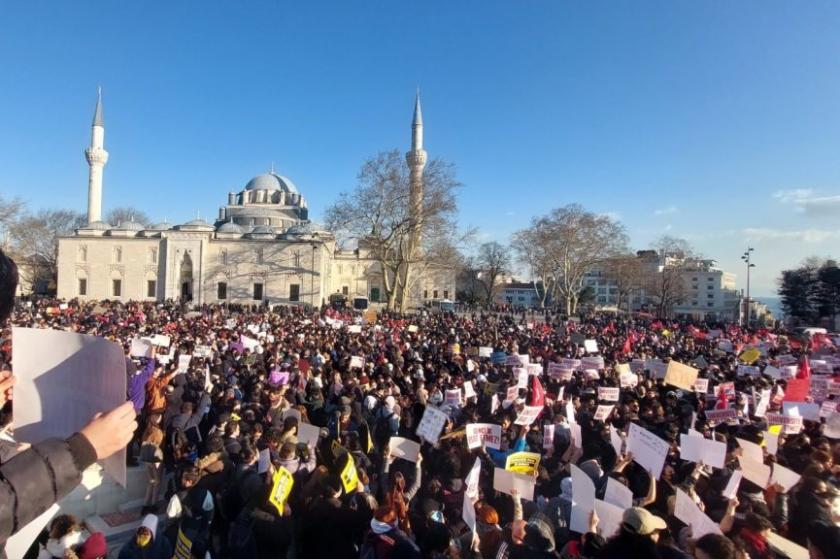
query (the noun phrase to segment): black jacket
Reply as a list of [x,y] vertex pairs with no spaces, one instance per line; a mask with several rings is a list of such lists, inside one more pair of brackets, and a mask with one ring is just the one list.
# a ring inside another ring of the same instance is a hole
[[[87,439],[78,432],[66,440],[50,439],[35,445],[31,448],[16,455],[0,467],[0,546],[4,547],[6,540],[21,528],[41,514],[60,499],[70,493],[81,481],[83,471],[96,461],[96,451]],[[0,549],[0,556],[5,557],[5,553]]]

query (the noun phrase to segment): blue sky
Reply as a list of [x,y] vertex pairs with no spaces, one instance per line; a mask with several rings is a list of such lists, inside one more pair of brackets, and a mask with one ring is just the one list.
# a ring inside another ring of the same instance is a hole
[[773,294],[778,272],[810,255],[840,255],[840,38],[840,5],[835,2],[541,1],[275,1],[5,2],[0,5],[0,195],[24,197],[32,207],[85,208],[87,168],[83,157],[98,83],[105,91],[106,147],[112,155],[105,171],[104,206],[135,205],[159,220],[186,221],[197,214],[214,216],[229,190],[237,190],[272,163],[306,195],[316,220],[340,191],[352,188],[361,161],[381,150],[408,147],[414,90],[421,87],[428,153],[455,162],[464,186],[459,197],[463,224],[481,228],[481,238],[507,241],[509,234],[551,208],[577,201],[593,211],[615,214],[627,226],[634,248],[644,248],[662,233],[686,237],[702,252],[745,279],[738,256],[750,242],[756,248],[753,295]]

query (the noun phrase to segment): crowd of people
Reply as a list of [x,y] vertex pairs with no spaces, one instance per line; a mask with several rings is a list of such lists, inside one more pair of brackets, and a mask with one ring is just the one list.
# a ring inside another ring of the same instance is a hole
[[[127,393],[140,423],[129,449],[129,460],[146,469],[148,480],[142,525],[119,553],[120,559],[259,558],[411,559],[418,558],[649,558],[754,559],[804,555],[824,559],[840,554],[840,374],[840,353],[829,335],[803,339],[777,331],[600,314],[569,320],[555,315],[481,313],[402,316],[334,310],[222,306],[187,307],[179,304],[41,301],[17,306],[10,322],[16,326],[58,329],[108,338],[124,347],[127,364]],[[88,536],[79,520],[64,514],[53,520],[38,546],[41,557],[102,557],[107,552],[101,533]],[[10,337],[5,329],[1,360],[10,365]]]

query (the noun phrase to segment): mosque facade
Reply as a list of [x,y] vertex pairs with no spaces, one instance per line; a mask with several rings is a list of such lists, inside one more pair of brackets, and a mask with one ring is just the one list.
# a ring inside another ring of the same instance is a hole
[[[229,192],[213,224],[200,218],[177,224],[163,222],[150,226],[131,221],[111,225],[102,220],[103,173],[109,157],[104,145],[105,125],[100,92],[93,119],[90,146],[84,151],[89,167],[87,224],[68,237],[59,238],[57,294],[62,299],[140,301],[182,300],[193,304],[232,303],[255,304],[326,304],[331,294],[342,294],[350,300],[365,296],[373,305],[386,302],[381,267],[363,249],[343,250],[332,234],[310,221],[306,199],[290,179],[272,171],[252,178],[239,192]],[[409,309],[434,300],[455,299],[455,270],[434,269],[419,278],[409,296]],[[406,159],[412,173],[412,193],[422,192],[422,170],[427,158],[422,146],[422,119],[418,96],[412,127],[412,147]]]

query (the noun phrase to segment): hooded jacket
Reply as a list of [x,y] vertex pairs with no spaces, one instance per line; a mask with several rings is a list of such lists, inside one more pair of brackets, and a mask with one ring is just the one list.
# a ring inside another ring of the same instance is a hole
[[172,547],[167,538],[162,535],[158,538],[157,533],[158,520],[156,516],[152,514],[148,514],[144,518],[140,526],[146,528],[152,533],[152,540],[146,545],[141,548],[137,542],[136,537],[131,539],[121,550],[117,559],[171,559],[173,552]]

